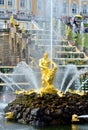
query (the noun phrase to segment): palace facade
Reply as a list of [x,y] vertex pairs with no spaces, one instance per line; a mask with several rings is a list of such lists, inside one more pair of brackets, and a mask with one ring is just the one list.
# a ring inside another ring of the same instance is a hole
[[82,13],[84,15],[88,15],[88,0],[63,0],[63,15],[67,15],[72,16],[73,15]]
[[[20,17],[24,16],[29,17],[27,16],[33,15],[37,17],[43,17],[45,18],[50,17],[51,6],[52,5],[54,15],[55,17],[59,17],[59,15],[71,16],[77,14],[84,13],[82,14],[87,15],[88,13],[88,0],[6,0],[0,0],[0,16],[6,17],[11,15],[12,14],[16,14]],[[52,3],[51,5],[51,1],[52,1]]]

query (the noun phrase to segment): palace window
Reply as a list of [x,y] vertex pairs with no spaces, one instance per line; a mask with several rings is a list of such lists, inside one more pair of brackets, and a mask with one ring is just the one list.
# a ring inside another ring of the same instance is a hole
[[38,0],[37,7],[38,5],[38,10],[41,11],[42,10],[42,6],[43,2],[40,0]]
[[25,7],[25,0],[20,0],[20,7]]
[[77,4],[75,3],[73,3],[72,8],[72,13],[75,14],[77,13]]
[[29,0],[28,7],[29,10],[31,10],[32,0]]
[[42,0],[38,0],[37,3],[38,15],[40,16],[42,14],[43,8],[43,1]]
[[86,3],[83,7],[83,13],[86,14],[87,12],[87,7]]
[[12,0],[8,0],[8,6],[12,6]]
[[0,5],[4,5],[4,0],[0,0]]

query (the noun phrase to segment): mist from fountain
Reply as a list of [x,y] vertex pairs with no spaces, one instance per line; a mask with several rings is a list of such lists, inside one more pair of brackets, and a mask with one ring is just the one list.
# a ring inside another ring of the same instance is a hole
[[[53,32],[53,20],[52,22],[53,18],[53,5],[52,0],[51,1],[51,13],[50,17],[51,15],[50,24],[50,40],[51,38],[50,45],[51,48],[49,49],[51,50],[50,55],[51,53],[50,58],[52,62],[52,46],[53,42],[52,44],[53,38],[53,34],[52,36]],[[52,64],[51,67],[52,69]]]
[[[85,74],[88,70],[87,68],[85,68],[80,70],[76,73],[75,74],[71,80],[70,80],[68,85],[65,90],[64,93],[68,92],[67,91],[75,80],[75,79],[80,78],[78,77],[82,74]],[[80,90],[81,88],[80,83],[77,90]]]
[[8,77],[4,75],[4,74],[0,72],[0,77],[2,80],[3,81],[4,81],[9,88],[13,91],[15,90],[12,88],[10,82],[9,84],[9,80],[8,79],[7,81]]
[[[65,70],[64,75],[61,86],[60,90],[61,92],[65,83],[66,79],[74,66],[75,69],[75,66],[71,64],[70,64],[66,66]],[[76,68],[75,70],[77,71]],[[73,68],[73,70],[74,70],[74,69]]]
[[[4,116],[2,115],[4,115],[4,111],[3,111],[5,107],[6,107],[8,103],[12,102],[16,97],[16,95],[13,95],[15,94],[11,92],[13,91],[9,91],[9,92],[6,90],[2,91],[0,93],[0,115]],[[10,89],[12,89],[11,87]]]
[[36,90],[38,90],[39,86],[38,88],[38,82],[37,84],[36,78],[39,78],[34,76],[37,74],[32,70],[30,66],[23,61],[19,63],[18,64],[15,68],[12,74],[12,79],[16,82],[24,82],[22,83],[26,82],[29,83],[28,89],[32,88],[32,87]]
[[[36,73],[35,75],[34,72],[30,67],[29,65],[28,65],[24,62],[19,62],[21,63],[17,63],[19,64],[15,67],[13,72],[12,73],[8,73],[8,75],[4,74],[5,73],[0,72],[0,77],[2,81],[7,85],[5,85],[6,87],[6,91],[10,91],[11,90],[13,92],[15,92],[15,90],[22,90],[24,88],[26,90],[30,90],[28,89],[33,88],[37,91],[39,89],[38,84],[36,80],[37,77],[37,80],[39,76],[38,72],[36,78],[35,77]],[[26,86],[23,86],[24,85]]]
[[[25,90],[34,89],[36,91],[40,90],[39,89],[39,87],[41,83],[36,82],[39,81],[41,81],[40,75],[39,77],[40,72],[34,73],[34,72],[30,67],[30,66],[26,64],[26,63],[22,61],[23,62],[18,63],[18,64],[15,68],[11,75],[13,76],[11,77],[9,77],[7,76],[2,73],[0,73],[0,78],[6,83],[8,88],[9,88],[13,91],[15,91],[18,87],[18,90],[20,90],[23,88],[18,85],[17,86],[17,82],[28,82],[30,83],[29,87],[27,84],[27,89],[25,86]],[[60,76],[59,69],[57,70],[58,72],[56,75],[54,83],[54,86],[61,91],[65,93],[67,92],[69,88],[74,89],[75,91],[76,87],[75,89],[75,81],[77,81],[78,79],[79,83],[80,84],[76,84],[79,86],[77,86],[78,88],[76,89],[81,90],[80,89],[83,84],[81,86],[80,83],[79,78],[81,74],[83,74],[87,72],[88,70],[85,68],[78,71],[76,65],[70,64],[68,64],[65,69],[64,72],[64,74],[62,78],[61,88],[59,85],[58,80],[61,75]],[[16,86],[15,88],[10,84],[14,84]],[[88,81],[86,80],[84,83],[85,83]]]
[[[56,1],[50,0],[50,47],[48,52],[50,53],[48,53],[52,62],[53,56],[53,48],[54,42],[53,44],[54,38],[54,34],[57,38],[54,40],[58,39],[57,40],[56,44],[59,45],[57,44],[62,44],[57,41],[61,40],[61,22],[60,18],[62,11],[62,9],[60,8],[62,4],[62,2],[58,4],[60,5],[57,6],[57,10],[59,7],[59,11],[57,16],[59,17],[57,19],[55,12],[54,14],[54,9],[57,3]],[[51,67],[52,69],[52,64]]]
[[62,80],[60,90],[61,91],[65,93],[66,93],[69,88],[73,90],[75,90],[77,85],[78,88],[80,86],[80,82],[79,77],[74,76],[79,72],[76,65],[72,64],[68,64],[65,69],[64,71],[63,69],[63,73],[62,77],[63,75]]
[[13,79],[0,72],[0,77],[2,80],[3,81],[4,81],[9,88],[13,91],[15,90],[12,86],[13,83],[15,85],[17,89],[21,90],[21,89],[19,85],[16,85],[18,84],[14,82]]

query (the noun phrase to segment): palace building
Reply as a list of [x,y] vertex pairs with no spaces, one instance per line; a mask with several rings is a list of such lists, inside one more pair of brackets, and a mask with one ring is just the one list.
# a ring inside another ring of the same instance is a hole
[[83,15],[87,15],[88,13],[88,0],[4,0],[0,0],[0,17],[6,17],[4,18],[11,16],[9,15],[14,14],[18,15],[19,18],[23,17],[24,18],[28,17],[29,19],[30,15],[32,15],[36,17],[46,18],[50,17],[51,5],[51,1],[52,1],[53,15],[58,18],[60,15],[67,16],[73,16],[73,15],[82,13]]

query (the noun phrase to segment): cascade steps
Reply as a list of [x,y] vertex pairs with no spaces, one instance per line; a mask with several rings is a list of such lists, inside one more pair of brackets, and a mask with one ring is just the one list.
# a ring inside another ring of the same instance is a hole
[[4,38],[2,42],[3,44],[3,49],[2,60],[2,64],[5,65],[10,65],[12,61],[13,62],[14,62],[13,58],[14,60],[14,53],[10,50],[9,45],[9,34],[8,36],[4,36]]
[[[57,64],[60,68],[61,66],[64,67],[68,64],[73,64],[77,65],[78,68],[88,67],[88,58],[84,52],[80,52],[76,46],[72,46],[69,41],[63,39],[59,40],[59,39],[55,34],[54,32],[54,38],[53,36],[52,42],[53,46],[52,44],[53,59]],[[43,30],[45,31],[38,31],[40,30],[36,31],[35,30],[34,35],[32,32],[32,36],[31,38],[32,44],[36,45],[37,46],[37,50],[42,51],[43,54],[45,49],[45,51],[50,50],[49,47],[50,49],[50,36],[49,31]],[[36,51],[36,56],[37,54],[37,53]]]
[[3,32],[5,33],[0,32],[1,33],[0,36],[0,57],[1,63],[0,64],[4,66],[9,66],[7,65],[11,66],[9,65],[16,65],[12,63],[16,62],[15,61],[15,58],[14,53],[11,51],[10,46],[10,42],[9,44],[10,38],[9,34],[10,36],[9,32]]

